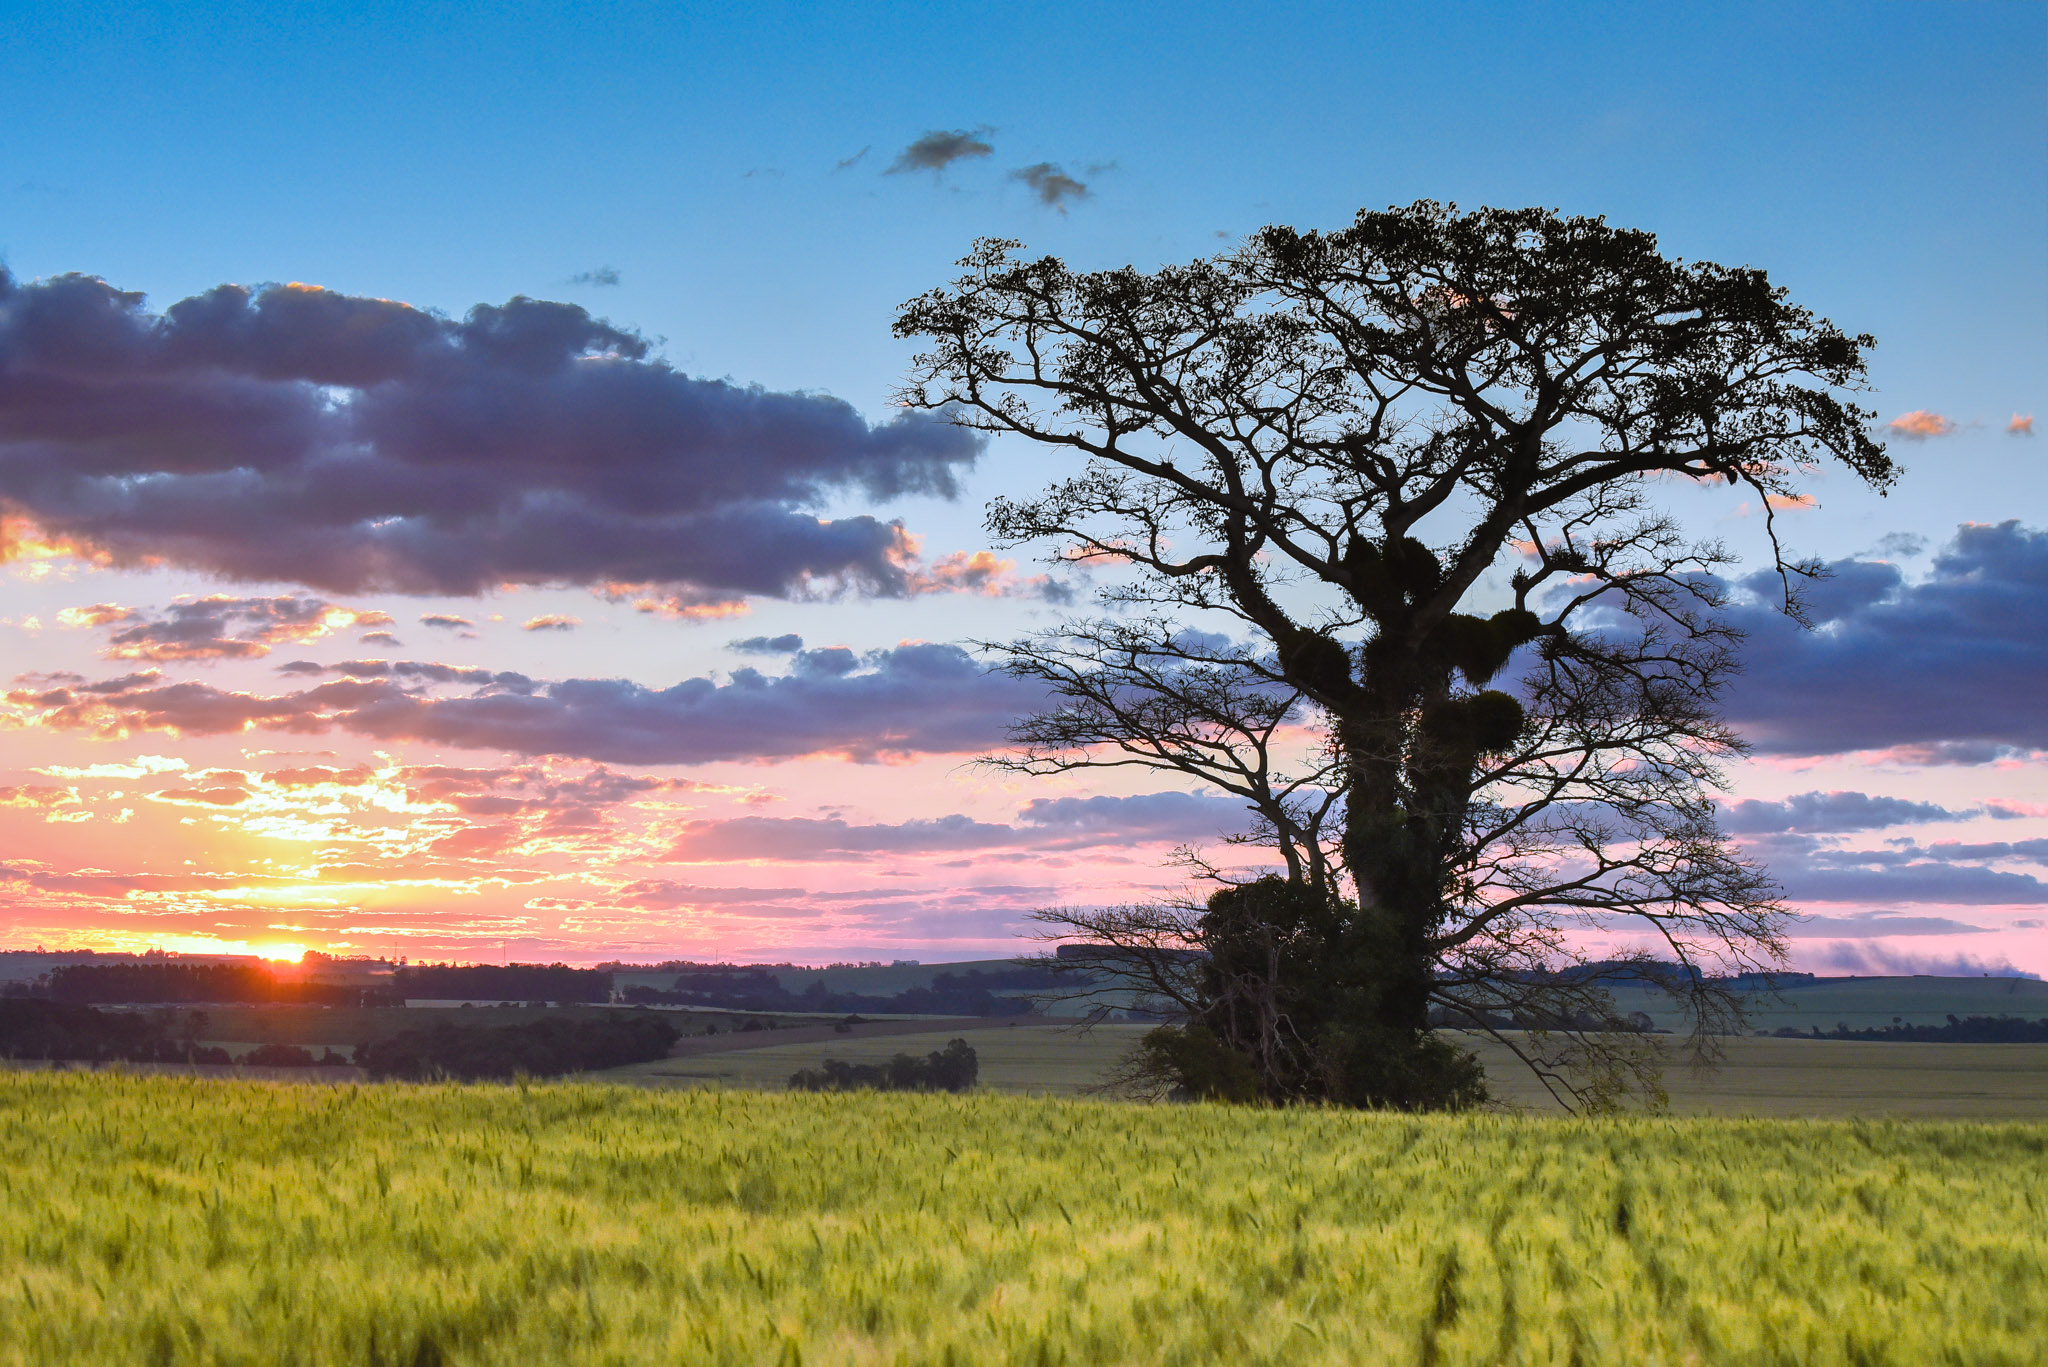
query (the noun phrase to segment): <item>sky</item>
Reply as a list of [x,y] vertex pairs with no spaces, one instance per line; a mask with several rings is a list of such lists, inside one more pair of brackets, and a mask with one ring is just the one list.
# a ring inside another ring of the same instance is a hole
[[[1817,973],[2048,971],[2048,483],[2033,420],[2048,387],[2048,6],[1982,4],[1071,6],[22,5],[7,0],[0,67],[0,813],[0,945],[478,959],[967,959],[1018,951],[1034,908],[1143,901],[1185,886],[1169,856],[1242,827],[1230,801],[1147,776],[1023,779],[978,765],[1032,698],[986,670],[970,644],[1045,628],[1086,607],[1089,581],[986,537],[982,506],[1071,472],[1054,455],[924,422],[890,406],[914,348],[890,337],[893,313],[990,234],[1086,268],[1158,266],[1221,251],[1267,222],[1319,228],[1413,199],[1561,209],[1655,232],[1668,255],[1762,267],[1800,303],[1878,341],[1865,403],[1905,474],[1886,498],[1825,472],[1782,526],[1794,549],[1833,564],[1811,632],[1744,600],[1749,665],[1728,712],[1757,750],[1731,773],[1723,820],[1799,909],[1791,962]],[[1736,497],[1688,502],[1686,517],[1758,562],[1758,511]]]

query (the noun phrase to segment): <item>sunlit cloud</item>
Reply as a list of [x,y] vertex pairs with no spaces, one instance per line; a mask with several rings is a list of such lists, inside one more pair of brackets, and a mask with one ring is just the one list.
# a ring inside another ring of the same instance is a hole
[[62,609],[57,618],[65,627],[103,629],[109,633],[102,658],[158,662],[259,658],[283,644],[308,644],[336,631],[392,624],[391,615],[380,611],[340,607],[317,598],[286,596],[247,598],[218,595],[182,600],[155,612],[107,602]]
[[1950,435],[1957,430],[1957,424],[1948,418],[1934,412],[1923,410],[1912,410],[1898,416],[1886,424],[1887,429],[1897,435],[1914,440],[1921,440]]
[[2030,437],[2034,435],[2034,418],[2032,414],[2023,415],[2014,413],[2006,426],[2005,430],[2009,435]]
[[544,631],[572,631],[581,625],[581,619],[570,615],[548,614],[530,618],[522,624],[522,629],[529,632]]

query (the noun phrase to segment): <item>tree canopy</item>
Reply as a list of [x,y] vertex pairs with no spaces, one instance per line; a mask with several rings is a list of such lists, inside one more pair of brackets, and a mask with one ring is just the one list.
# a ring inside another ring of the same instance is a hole
[[1206,902],[1050,914],[1062,929],[1124,947],[1124,975],[1182,1008],[1190,1033],[1154,1053],[1184,1078],[1203,1048],[1214,1076],[1254,1075],[1266,1097],[1425,1108],[1471,1101],[1484,1090],[1470,1057],[1435,1033],[1444,1024],[1496,1032],[1565,1097],[1595,1104],[1654,1074],[1640,1034],[1616,1027],[1601,973],[1585,963],[1586,931],[1650,931],[1684,970],[1656,980],[1689,998],[1699,1043],[1726,1017],[1713,976],[1782,958],[1777,890],[1718,831],[1711,797],[1742,741],[1717,715],[1740,641],[1725,619],[1727,548],[1689,535],[1658,493],[1670,481],[1742,490],[1761,516],[1788,612],[1812,566],[1783,549],[1774,517],[1826,461],[1883,490],[1897,472],[1854,402],[1872,338],[1847,334],[1794,303],[1759,270],[1666,259],[1652,234],[1540,209],[1463,211],[1424,200],[1326,233],[1271,226],[1224,255],[1155,270],[1076,271],[1001,239],[978,242],[957,281],[905,304],[895,332],[924,341],[900,398],[968,426],[1072,453],[1080,468],[1033,497],[996,499],[987,525],[1004,544],[1047,543],[1058,558],[1123,567],[1100,593],[1102,613],[1003,647],[1004,668],[1049,686],[1055,704],[1018,724],[1006,766],[1030,773],[1137,764],[1203,780],[1245,800],[1285,876],[1222,889]]

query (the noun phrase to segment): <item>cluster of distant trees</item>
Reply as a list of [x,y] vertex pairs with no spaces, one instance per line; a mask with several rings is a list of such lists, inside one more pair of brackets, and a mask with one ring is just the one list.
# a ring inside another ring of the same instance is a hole
[[914,987],[889,996],[831,991],[822,979],[815,980],[801,993],[788,992],[770,969],[755,966],[689,965],[677,975],[670,991],[638,986],[625,988],[620,997],[630,1003],[704,1006],[737,1011],[765,1011],[982,1016],[1019,1016],[1031,1013],[1034,1005],[1024,997],[997,995],[1004,992],[1046,991],[1064,982],[1050,967],[1026,966],[1011,970],[938,973],[928,987]]
[[[461,1025],[446,1021],[356,1045],[352,1061],[375,1079],[504,1079],[522,1075],[540,1077],[607,1068],[665,1057],[680,1032],[657,1013],[613,1012],[574,1017],[560,1016],[513,1026]],[[206,1013],[197,1011],[114,1011],[44,999],[0,999],[0,1057],[22,1060],[229,1065],[237,1061],[225,1048],[197,1043],[207,1028]],[[318,1057],[308,1048],[286,1043],[264,1043],[244,1054],[242,1065],[266,1067],[346,1067],[352,1059],[327,1048]]]
[[604,1003],[610,999],[614,975],[599,969],[577,969],[558,963],[546,965],[530,964],[492,965],[413,965],[398,969],[392,978],[392,989],[400,998]]
[[444,1021],[357,1046],[354,1061],[374,1079],[449,1080],[509,1079],[520,1075],[540,1077],[615,1067],[665,1057],[679,1035],[674,1025],[657,1013],[624,1012],[544,1019],[516,1025],[460,1025]]
[[188,963],[160,962],[61,965],[52,970],[38,995],[70,1004],[197,1003],[294,1004],[330,1006],[403,1005],[401,997],[379,989],[330,984],[279,975],[264,965],[232,963]]
[[1974,1043],[2048,1043],[2048,1017],[2032,1020],[2016,1017],[1973,1016],[1961,1018],[1949,1013],[1944,1024],[1937,1026],[1909,1024],[1898,1020],[1891,1026],[1854,1029],[1841,1022],[1831,1031],[1822,1032],[1817,1026],[1802,1031],[1794,1027],[1782,1027],[1772,1033],[1781,1038],[1809,1038],[1885,1042]]
[[89,1007],[38,999],[0,999],[0,1055],[8,1058],[81,1062],[196,1063],[232,1063],[225,1049],[197,1045],[196,1037],[205,1027],[204,1013],[151,1012],[102,1012]]
[[932,1051],[922,1059],[900,1052],[883,1064],[860,1064],[827,1058],[820,1069],[794,1072],[789,1081],[790,1089],[815,1092],[865,1090],[935,1092],[940,1091],[959,1093],[973,1089],[978,1075],[978,1057],[964,1039],[951,1039],[943,1051]]
[[402,967],[377,986],[338,984],[254,964],[171,961],[60,964],[35,983],[10,984],[9,996],[42,998],[77,1005],[164,1003],[274,1004],[362,1007],[403,1006],[406,998],[602,1003],[611,999],[612,973],[553,964],[475,965],[418,965]]
[[1536,1030],[1605,1033],[1617,1032],[1646,1034],[1655,1032],[1655,1021],[1647,1013],[1636,1011],[1620,1016],[1584,1010],[1570,1011],[1549,1011],[1522,1009],[1507,1013],[1485,1010],[1432,1007],[1428,1018],[1432,1029]]

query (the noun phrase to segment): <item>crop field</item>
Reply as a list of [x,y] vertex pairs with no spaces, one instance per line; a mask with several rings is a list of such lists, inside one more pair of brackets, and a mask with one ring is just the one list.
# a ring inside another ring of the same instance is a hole
[[[2048,1120],[2048,1044],[1911,1044],[1741,1037],[1726,1040],[1723,1066],[1703,1075],[1675,1063],[1665,1077],[1672,1112],[1682,1115]],[[1102,1080],[1149,1026],[1105,1025],[1083,1032],[1059,1025],[996,1025],[964,1033],[979,1055],[981,1084],[991,1090],[1040,1095],[1077,1095]],[[778,1043],[775,1035],[719,1038],[736,1046],[724,1052],[697,1053],[609,1070],[602,1078],[659,1086],[715,1086],[781,1089],[796,1069],[818,1067],[827,1056],[872,1064],[900,1051],[919,1056],[941,1047],[956,1030],[826,1042]],[[1553,1111],[1557,1105],[1515,1058],[1492,1041],[1466,1037],[1480,1054],[1498,1099],[1509,1107]]]
[[2048,1357],[2048,1125],[1441,1117],[1114,1104],[1005,1096],[798,1095],[586,1085],[322,1087],[97,1073],[0,1073],[0,1363],[883,1364],[1000,1363],[2034,1364]]

